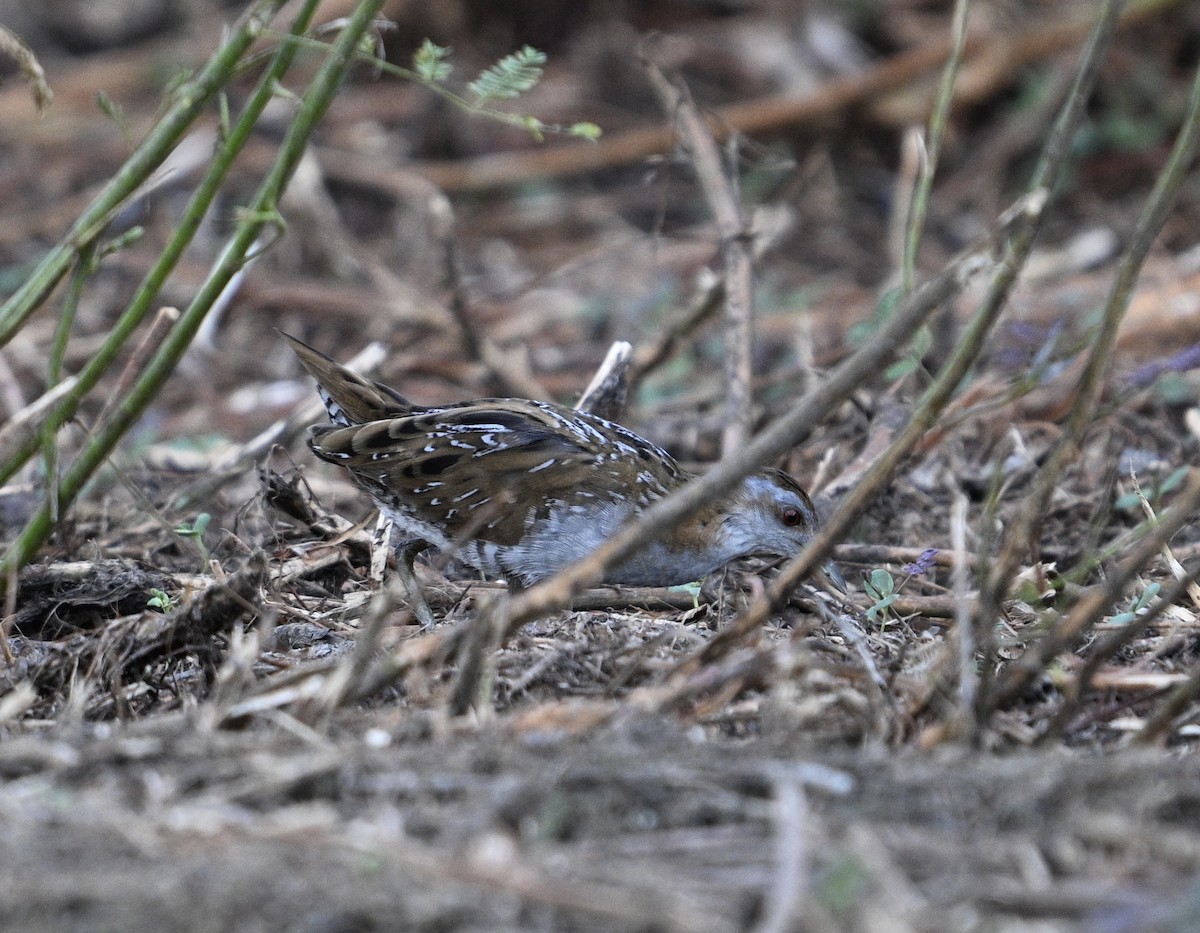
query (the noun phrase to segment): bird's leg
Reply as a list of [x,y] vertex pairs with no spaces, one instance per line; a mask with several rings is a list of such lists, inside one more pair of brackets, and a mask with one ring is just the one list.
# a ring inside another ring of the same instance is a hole
[[401,538],[393,522],[381,513],[374,536],[370,576],[372,583],[378,585],[382,583],[389,546],[395,551],[398,576],[409,598],[410,605],[423,630],[433,629],[435,622],[432,611],[417,581],[413,565],[416,556],[430,546],[423,539]]
[[506,576],[507,592],[510,598],[518,595],[523,592],[526,588],[524,584],[520,578],[515,576]]

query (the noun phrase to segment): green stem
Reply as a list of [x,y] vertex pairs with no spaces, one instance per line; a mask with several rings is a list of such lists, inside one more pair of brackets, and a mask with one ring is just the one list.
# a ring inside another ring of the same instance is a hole
[[912,289],[915,276],[916,255],[923,228],[933,181],[936,171],[948,116],[953,100],[954,84],[960,68],[966,41],[966,28],[969,0],[956,0],[952,24],[953,47],[942,73],[938,95],[929,122],[926,153],[913,199],[908,223],[902,267],[901,293],[907,295]]
[[214,94],[226,83],[239,58],[260,35],[285,0],[261,0],[243,16],[241,24],[196,77],[175,92],[175,102],[129,159],[78,219],[64,238],[46,255],[23,285],[0,307],[0,348],[8,343],[26,320],[45,300],[72,265],[81,249],[92,243],[104,230],[116,210],[160,165]]
[[[85,284],[93,272],[96,259],[96,250],[94,242],[80,250],[59,317],[47,369],[47,390],[51,389],[60,382],[67,344]],[[56,431],[44,425],[39,433],[42,445],[44,473],[51,517],[54,522],[58,519],[57,481],[58,459]]]
[[[157,393],[187,349],[207,313],[240,268],[274,210],[307,145],[307,141],[332,100],[361,37],[369,29],[384,0],[363,0],[346,22],[342,32],[300,102],[299,109],[282,144],[279,156],[254,197],[253,202],[204,284],[127,395],[114,406],[112,413],[63,477],[59,490],[59,501],[68,507],[94,472]],[[44,503],[0,562],[0,575],[27,562],[49,535],[53,526]]]
[[[238,119],[214,154],[212,164],[190,199],[175,232],[141,283],[125,310],[111,328],[105,341],[78,376],[76,386],[46,416],[43,433],[51,435],[74,416],[82,399],[91,391],[115,360],[134,332],[151,312],[163,285],[201,225],[229,170],[250,135],[262,112],[274,95],[276,82],[286,73],[297,51],[296,44],[285,39],[278,48],[272,61]],[[36,450],[36,442],[29,442],[7,452],[7,459],[0,466],[0,483],[7,481]],[[295,37],[308,29],[318,1],[309,0],[294,21],[290,35]]]

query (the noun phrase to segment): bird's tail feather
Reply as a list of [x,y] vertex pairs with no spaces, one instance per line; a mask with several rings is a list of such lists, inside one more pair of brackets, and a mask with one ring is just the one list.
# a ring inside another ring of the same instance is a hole
[[339,364],[302,341],[285,333],[279,332],[296,354],[304,368],[314,379],[331,420],[338,425],[347,426],[406,416],[419,409],[398,393],[382,384],[369,380]]

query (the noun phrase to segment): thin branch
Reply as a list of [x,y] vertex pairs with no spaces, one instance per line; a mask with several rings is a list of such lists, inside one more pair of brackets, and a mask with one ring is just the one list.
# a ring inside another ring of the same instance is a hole
[[775,817],[774,821],[776,860],[775,870],[764,894],[765,905],[762,918],[754,928],[754,933],[785,933],[801,926],[802,910],[809,891],[810,856],[806,845],[808,808],[803,782],[796,775],[781,773],[774,779],[775,801]]
[[28,317],[45,299],[74,262],[78,251],[96,239],[122,204],[158,167],[218,91],[226,84],[242,56],[259,37],[285,0],[260,0],[243,15],[238,26],[231,31],[228,40],[193,80],[176,92],[173,105],[121,169],[108,183],[63,239],[48,253],[27,280],[0,308],[0,346],[6,345]]
[[445,282],[450,292],[449,310],[458,325],[469,355],[485,368],[491,381],[503,393],[517,397],[540,399],[549,399],[550,395],[529,370],[524,357],[500,347],[480,329],[472,315],[468,293],[460,272],[454,213],[450,201],[442,192],[432,187],[427,196],[432,238],[441,246]]
[[1153,529],[1139,540],[1129,556],[1108,576],[1103,584],[1088,589],[1064,618],[1019,660],[1012,663],[989,696],[984,699],[988,711],[995,710],[1018,698],[1055,657],[1072,646],[1104,615],[1133,579],[1158,553],[1164,544],[1184,525],[1194,520],[1200,505],[1200,471],[1191,471],[1187,483]]
[[[59,499],[64,507],[70,504],[173,371],[208,312],[243,263],[265,227],[277,216],[276,204],[301,157],[309,137],[335,95],[358,42],[369,29],[384,0],[363,0],[345,23],[343,31],[302,98],[273,167],[264,180],[233,237],[177,325],[129,393],[115,408],[109,421],[103,425],[63,477],[59,487]],[[23,566],[49,535],[53,526],[45,504],[27,524],[0,563],[0,567]],[[286,45],[278,54],[285,55]]]
[[[1063,431],[1039,472],[1037,483],[1006,532],[997,561],[981,591],[980,626],[992,618],[1024,555],[1033,543],[1034,534],[1067,464],[1074,458],[1080,442],[1093,421],[1095,409],[1115,344],[1117,331],[1127,309],[1134,285],[1150,248],[1158,234],[1200,144],[1200,68],[1194,80],[1188,110],[1169,159],[1145,205],[1109,293],[1101,325],[1079,382],[1079,389]],[[1090,49],[1092,54],[1106,44],[1116,17],[1115,0],[1109,0]],[[994,708],[1002,701],[981,697],[981,711]],[[1072,104],[1081,110],[1083,103],[1073,93]],[[1004,695],[1011,697],[1012,687],[1007,688]]]
[[[173,235],[116,322],[112,326],[102,346],[78,375],[76,385],[46,419],[46,430],[55,431],[74,416],[82,400],[96,385],[151,310],[166,280],[199,229],[235,158],[245,145],[264,109],[275,96],[277,81],[283,77],[296,52],[295,45],[284,43],[279,49],[238,119],[214,154],[211,167],[194,192]],[[0,484],[12,476],[36,450],[36,443],[5,451],[6,458],[0,465]],[[309,0],[292,25],[294,33],[306,30],[316,7],[316,0]],[[222,73],[226,81],[236,65],[236,58],[229,62],[224,48],[213,60],[224,62]],[[175,144],[175,136],[164,142],[156,128],[143,146],[149,146],[155,139],[160,147]],[[19,290],[0,312],[0,319],[8,308],[18,309]],[[51,253],[33,274],[35,279],[53,258]],[[169,148],[148,169],[146,173],[170,154]],[[0,324],[0,345],[4,339]],[[127,162],[122,174],[130,168]]]
[[901,287],[904,292],[910,291],[915,280],[916,254],[924,226],[932,184],[935,177],[949,112],[953,101],[954,86],[962,61],[966,43],[969,0],[956,0],[951,27],[951,52],[943,70],[937,98],[930,117],[927,137],[922,148],[924,157],[919,160],[920,169],[917,176],[917,182],[910,208],[901,271]]
[[976,666],[975,630],[971,624],[974,599],[969,591],[970,575],[965,558],[967,534],[967,497],[960,488],[955,491],[951,509],[951,530],[956,558],[952,578],[956,609],[953,637],[958,643],[959,714],[966,725],[967,741],[975,745],[979,732],[974,714],[979,682]]
[[[726,325],[725,351],[726,367],[726,421],[721,449],[727,454],[742,447],[749,436],[752,420],[750,393],[753,333],[753,287],[751,238],[742,207],[736,181],[736,164],[731,156],[728,164],[724,164],[717,143],[685,88],[669,82],[656,65],[643,56],[642,65],[665,112],[673,118],[716,223],[724,269]],[[737,137],[730,136],[731,146]]]

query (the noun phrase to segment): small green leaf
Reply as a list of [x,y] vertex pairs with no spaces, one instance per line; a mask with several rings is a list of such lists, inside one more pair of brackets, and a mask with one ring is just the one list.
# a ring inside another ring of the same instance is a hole
[[1168,405],[1179,405],[1190,404],[1194,399],[1195,394],[1189,379],[1183,373],[1165,373],[1157,381],[1155,388],[1163,402]]
[[174,529],[176,534],[193,539],[201,555],[201,568],[202,572],[208,569],[209,559],[209,554],[203,539],[203,535],[211,520],[211,515],[207,513],[200,513],[192,523],[181,523]]
[[440,46],[426,38],[413,57],[414,69],[423,81],[431,84],[444,82],[452,72],[452,66],[447,60],[451,52],[450,48]]
[[882,596],[890,595],[894,590],[894,580],[891,574],[886,570],[878,568],[871,572],[870,578],[870,582],[875,591]]
[[166,612],[172,608],[172,601],[170,596],[160,589],[154,588],[149,589],[150,597],[147,601],[147,606],[160,612]]
[[544,142],[544,137],[543,130],[545,125],[538,119],[534,117],[526,115],[522,119],[523,128],[530,133],[537,142]]
[[132,138],[131,133],[120,106],[111,99],[103,90],[95,92],[97,104],[103,113],[111,119],[117,126],[128,143]]
[[916,371],[920,365],[920,359],[908,356],[896,361],[886,368],[884,375],[888,381],[894,381],[902,378]]
[[568,130],[568,134],[592,141],[598,140],[602,134],[602,130],[597,124],[585,121],[573,124]]
[[899,302],[900,288],[893,288],[884,293],[880,298],[877,304],[873,315],[866,320],[861,321],[850,328],[847,339],[856,344],[864,342],[887,320],[891,317]]
[[489,100],[512,99],[529,90],[540,80],[546,60],[545,54],[529,46],[524,46],[521,50],[506,56],[480,74],[468,87],[475,96],[477,106]]
[[923,326],[915,334],[910,347],[903,358],[890,365],[885,372],[885,377],[890,380],[899,379],[915,371],[922,365],[922,361],[932,345],[932,332],[927,326]]
[[694,597],[698,596],[701,590],[701,584],[698,580],[685,584],[673,585],[668,588],[668,592],[686,593]]
[[831,912],[839,917],[848,916],[861,905],[873,885],[872,875],[856,857],[847,855],[836,858],[819,873],[814,891],[817,900]]
[[873,620],[878,616],[886,618],[891,607],[895,602],[897,598],[895,595],[890,595],[881,599],[869,608],[866,613],[867,618]]
[[1187,476],[1189,471],[1188,466],[1181,466],[1174,471],[1159,485],[1158,490],[1160,495],[1168,493],[1179,487]]
[[699,597],[702,587],[701,581],[696,581],[687,584],[675,585],[668,587],[668,592],[672,592],[685,593],[691,596],[693,603],[693,608],[699,608]]
[[1119,497],[1113,506],[1118,510],[1130,510],[1136,508],[1140,502],[1137,492],[1130,492]]
[[1161,584],[1157,582],[1149,584],[1139,598],[1136,607],[1138,609],[1145,609],[1153,599],[1157,597],[1161,589]]

